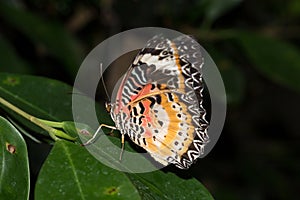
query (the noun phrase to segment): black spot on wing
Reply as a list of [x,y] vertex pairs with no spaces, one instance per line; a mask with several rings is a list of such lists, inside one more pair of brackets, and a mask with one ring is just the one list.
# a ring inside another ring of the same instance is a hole
[[137,108],[135,107],[133,107],[133,111],[135,117],[136,116],[138,115]]
[[156,102],[159,104],[161,104],[161,96],[159,95],[154,96],[156,97]]
[[139,101],[140,113],[141,114],[143,114],[145,110],[145,109],[144,105],[140,102]]
[[162,122],[164,121],[159,120],[158,122],[161,127],[162,127],[164,123]]
[[174,100],[173,95],[171,93],[167,93],[168,100],[171,102],[175,101]]
[[156,102],[156,99],[152,97],[149,97],[148,99],[151,103],[150,104],[150,108],[154,108],[153,107]]
[[160,54],[162,50],[161,49],[149,48],[145,48],[139,53],[141,54],[145,54],[150,53],[152,55],[160,55]]

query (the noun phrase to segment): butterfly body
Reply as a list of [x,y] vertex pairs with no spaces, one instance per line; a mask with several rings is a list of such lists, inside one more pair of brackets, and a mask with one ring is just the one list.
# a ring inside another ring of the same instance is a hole
[[156,37],[149,41],[146,46],[136,57],[131,66],[123,78],[117,93],[111,106],[111,116],[115,123],[117,129],[124,135],[128,135],[132,141],[149,152],[152,157],[163,165],[174,164],[180,168],[188,168],[199,156],[203,154],[204,147],[208,140],[207,131],[208,123],[205,119],[206,112],[202,106],[202,98],[203,83],[201,73],[202,58],[192,39],[186,36],[172,40]]

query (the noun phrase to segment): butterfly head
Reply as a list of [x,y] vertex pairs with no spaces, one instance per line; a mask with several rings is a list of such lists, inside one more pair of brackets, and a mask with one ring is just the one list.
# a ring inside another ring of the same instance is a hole
[[105,107],[108,113],[110,113],[112,108],[112,104],[109,102],[105,102]]

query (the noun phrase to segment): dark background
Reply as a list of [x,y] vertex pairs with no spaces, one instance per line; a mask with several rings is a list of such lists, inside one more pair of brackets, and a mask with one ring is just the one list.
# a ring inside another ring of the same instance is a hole
[[[26,1],[0,1],[0,72],[8,72],[38,75],[60,80],[72,85],[79,67],[84,58],[94,47],[107,38],[122,31],[139,27],[154,26],[172,29],[194,36],[198,41],[210,54],[219,68],[224,79],[228,101],[227,117],[223,132],[217,144],[210,154],[192,167],[193,174],[205,185],[216,199],[296,199],[299,195],[300,165],[299,154],[300,139],[299,134],[300,92],[300,53],[299,49],[300,35],[300,2],[296,0],[265,0],[261,1],[243,0],[155,1],[132,0],[126,1],[101,0],[72,1],[68,0],[30,0]],[[36,156],[31,161],[31,166],[38,166],[44,159],[41,152],[40,157]],[[105,101],[105,97],[100,91],[99,102]],[[128,63],[119,67],[126,70]]]

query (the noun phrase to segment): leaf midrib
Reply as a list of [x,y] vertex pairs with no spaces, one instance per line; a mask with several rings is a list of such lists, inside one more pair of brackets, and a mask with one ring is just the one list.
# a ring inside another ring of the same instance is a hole
[[73,160],[72,160],[70,151],[69,150],[66,145],[62,144],[62,146],[64,150],[66,155],[71,167],[72,172],[74,176],[74,179],[78,188],[80,195],[82,199],[85,199],[82,189],[82,187],[80,183],[79,178],[77,174],[76,170],[74,166]]

